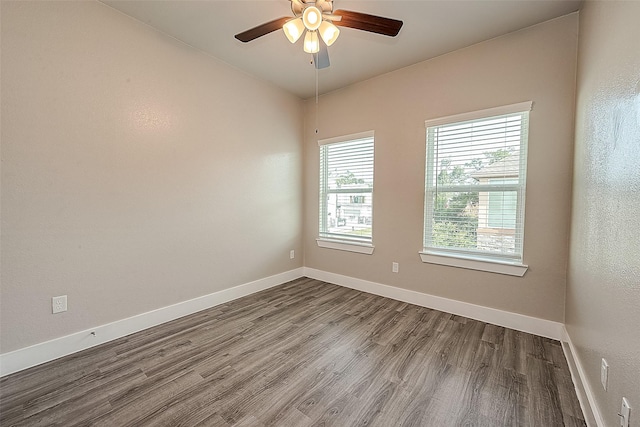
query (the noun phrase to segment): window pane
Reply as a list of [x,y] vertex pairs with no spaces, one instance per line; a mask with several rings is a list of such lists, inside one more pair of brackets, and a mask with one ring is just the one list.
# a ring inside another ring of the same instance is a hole
[[445,125],[435,128],[432,136],[435,149],[433,161],[435,166],[434,185],[436,177],[440,180],[439,184],[462,185],[475,185],[482,179],[494,176],[505,177],[518,177],[520,168],[520,155],[519,150],[522,130],[521,115],[498,118],[487,119],[458,124]]
[[502,192],[488,192],[488,226],[492,228],[511,229],[515,229],[516,225],[517,192],[513,191],[506,191]]
[[372,226],[372,193],[365,194],[353,192],[355,193],[332,193],[327,195],[327,228],[326,232],[320,234],[326,237],[342,235],[351,236],[358,238],[371,236]]
[[[516,229],[517,209],[517,191],[490,191],[488,194],[488,202],[486,205],[488,210],[487,215],[487,224],[489,228],[512,229],[511,234]],[[518,179],[488,179],[490,185],[511,184],[518,184]]]
[[448,248],[477,249],[478,205],[479,192],[440,192],[434,195],[434,205],[432,231],[432,240],[431,245],[435,247]]
[[372,242],[372,209],[373,187],[374,141],[372,136],[353,140],[323,145],[320,148],[320,224],[319,231],[320,237],[367,242]]
[[440,249],[452,254],[477,255],[521,260],[522,254],[527,133],[528,129],[528,111],[431,126],[427,128],[427,146],[424,248]]
[[353,141],[327,146],[327,182],[329,190],[340,189],[372,188],[373,184],[373,146],[371,142],[367,141]]

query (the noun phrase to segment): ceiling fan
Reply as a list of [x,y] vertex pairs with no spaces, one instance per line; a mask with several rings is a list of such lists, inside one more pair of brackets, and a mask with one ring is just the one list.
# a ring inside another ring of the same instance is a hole
[[329,66],[327,47],[332,45],[338,37],[340,30],[336,27],[346,27],[394,37],[398,34],[403,25],[403,21],[363,13],[344,10],[333,10],[333,0],[290,0],[294,18],[288,17],[282,17],[265,23],[235,35],[235,38],[244,43],[248,42],[282,28],[285,35],[291,43],[295,43],[305,33],[303,48],[305,52],[313,54],[315,68],[321,69]]

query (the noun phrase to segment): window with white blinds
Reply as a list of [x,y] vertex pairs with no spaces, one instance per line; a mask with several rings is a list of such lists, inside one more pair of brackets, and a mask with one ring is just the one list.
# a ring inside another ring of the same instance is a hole
[[319,141],[320,147],[320,187],[319,238],[349,243],[368,244],[372,243],[374,163],[374,136],[372,131]]
[[524,229],[524,213],[527,155],[528,121],[531,101],[482,111],[427,121],[427,148],[425,193],[424,253],[517,264],[522,264]]

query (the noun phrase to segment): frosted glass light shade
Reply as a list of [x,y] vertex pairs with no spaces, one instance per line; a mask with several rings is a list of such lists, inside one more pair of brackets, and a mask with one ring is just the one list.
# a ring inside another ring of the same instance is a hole
[[319,27],[319,31],[320,35],[327,46],[331,46],[337,39],[340,33],[339,29],[333,24],[324,20]]
[[302,17],[303,22],[305,27],[310,31],[314,31],[318,29],[322,22],[322,13],[317,7],[313,6],[308,6],[304,11]]
[[318,35],[316,31],[307,31],[304,41],[304,51],[308,53],[317,53],[319,50],[319,42]]
[[302,18],[296,18],[285,23],[283,27],[284,34],[291,43],[295,43],[302,35],[304,33],[305,27]]

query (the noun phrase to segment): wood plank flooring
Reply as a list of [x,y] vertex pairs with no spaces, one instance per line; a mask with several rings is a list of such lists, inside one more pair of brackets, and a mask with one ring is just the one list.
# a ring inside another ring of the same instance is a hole
[[304,278],[225,304],[0,379],[0,425],[5,426],[345,426],[586,426],[559,342],[313,280]]

